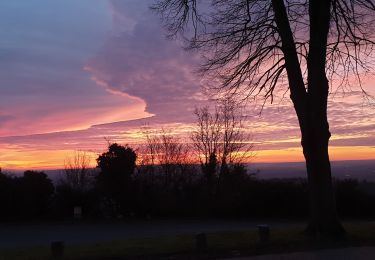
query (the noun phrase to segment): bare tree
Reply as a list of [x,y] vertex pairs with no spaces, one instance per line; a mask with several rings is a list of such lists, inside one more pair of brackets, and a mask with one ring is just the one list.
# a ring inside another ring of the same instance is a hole
[[141,164],[143,165],[147,165],[154,166],[157,162],[157,150],[158,142],[156,138],[155,137],[155,133],[148,127],[150,126],[143,126],[141,130],[140,134],[145,137],[144,143],[139,147]]
[[184,144],[180,142],[178,138],[174,136],[169,132],[163,129],[160,134],[156,139],[158,140],[157,144],[157,148],[158,160],[160,165],[177,165],[182,164],[186,162],[187,150]]
[[228,166],[245,162],[249,160],[252,155],[252,151],[253,145],[250,141],[251,139],[248,133],[244,132],[243,117],[241,105],[232,98],[226,97],[216,101],[215,111],[210,111],[208,106],[201,108],[196,108],[195,113],[197,119],[195,129],[192,133],[191,138],[193,145],[202,166],[202,170],[206,175],[208,183],[212,185],[212,178],[218,176],[218,185],[225,174],[228,173]]
[[67,158],[64,163],[65,167],[64,171],[65,175],[63,182],[72,188],[76,190],[83,190],[87,189],[91,185],[90,180],[91,182],[91,173],[90,162],[91,158],[86,152],[82,151],[76,151],[73,156]]
[[[290,94],[298,119],[301,132],[303,152],[306,162],[310,195],[310,221],[306,231],[313,235],[341,236],[345,233],[337,215],[332,185],[330,161],[328,151],[328,144],[331,135],[327,118],[327,103],[330,86],[329,81],[339,80],[339,86],[349,83],[349,77],[353,74],[360,78],[361,73],[368,71],[371,65],[366,58],[371,57],[375,42],[373,33],[375,6],[373,0],[220,0],[207,1],[187,0],[158,0],[153,8],[160,13],[171,36],[175,36],[179,33],[185,33],[189,48],[202,50],[205,60],[201,70],[209,75],[213,73],[221,79],[221,90],[243,96],[261,95],[272,100],[281,80],[287,79]],[[193,30],[192,34],[185,28]]]
[[137,150],[138,155],[138,160],[137,167],[138,175],[136,176],[143,178],[143,181],[146,181],[151,184],[154,184],[155,178],[155,166],[157,162],[157,143],[154,137],[153,139],[153,134],[148,126],[142,127],[141,134],[145,137],[145,141],[139,146]]
[[217,156],[220,150],[219,143],[222,136],[222,125],[219,110],[217,109],[212,113],[210,111],[208,105],[204,107],[195,109],[194,113],[197,119],[195,129],[192,133],[191,138],[193,142],[193,146],[195,150],[202,165],[207,165],[209,162],[211,154]]
[[253,155],[252,151],[253,145],[250,134],[245,131],[244,127],[244,121],[243,108],[234,98],[230,97],[225,97],[219,101],[219,114],[221,119],[220,121],[222,125],[222,141],[221,165],[229,164],[240,163],[249,161]]
[[211,195],[215,193],[216,181],[218,165],[218,155],[221,148],[219,144],[222,136],[222,125],[220,115],[217,108],[213,113],[210,111],[208,106],[200,108],[196,108],[194,112],[197,118],[195,130],[192,132],[191,137],[193,148],[200,162],[202,172],[204,176],[206,183],[208,191]]
[[179,177],[177,175],[184,174],[184,170],[187,165],[190,164],[190,152],[188,146],[177,137],[167,130],[163,129],[157,131],[151,131],[147,128],[143,129],[143,134],[146,138],[146,142],[141,150],[142,164],[147,168],[149,173],[151,173],[152,179],[155,174],[155,168],[160,167],[163,173],[165,185],[169,185]]

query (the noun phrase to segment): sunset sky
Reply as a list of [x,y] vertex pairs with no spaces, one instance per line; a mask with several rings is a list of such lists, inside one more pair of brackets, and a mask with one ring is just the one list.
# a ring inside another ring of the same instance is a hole
[[[157,16],[149,10],[150,0],[73,0],[55,1],[47,0],[0,0],[0,167],[7,169],[50,169],[63,167],[65,158],[77,150],[91,151],[93,157],[106,149],[107,140],[124,144],[136,144],[142,142],[141,127],[147,124],[154,129],[166,128],[178,135],[187,136],[191,129],[194,117],[192,112],[196,106],[201,106],[207,103],[201,89],[205,83],[194,73],[200,61],[198,54],[184,52],[178,42],[167,40]],[[332,160],[352,160],[375,159],[375,103],[373,99],[364,99],[359,88],[346,89],[345,95],[340,90],[330,97],[329,114],[332,135],[330,152]],[[287,96],[283,101],[267,104],[260,115],[256,105],[249,104],[247,125],[255,144],[256,162],[279,162],[302,161],[297,120]],[[371,94],[375,94],[375,76],[369,75],[364,80],[364,88]]]

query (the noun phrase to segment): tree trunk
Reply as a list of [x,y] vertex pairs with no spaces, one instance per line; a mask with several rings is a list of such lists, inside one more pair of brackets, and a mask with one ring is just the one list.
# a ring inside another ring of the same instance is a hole
[[306,230],[307,234],[318,237],[339,237],[344,236],[345,232],[339,221],[337,214],[331,175],[331,169],[328,151],[328,147],[330,135],[326,113],[319,113],[319,108],[312,102],[308,102],[308,109],[307,122],[309,127],[306,132],[302,134],[302,143],[306,164],[308,177],[310,205],[310,222]]
[[313,236],[318,236],[335,237],[342,236],[345,232],[340,223],[337,215],[331,176],[331,170],[328,152],[328,146],[330,135],[327,117],[328,82],[325,74],[326,48],[330,17],[330,0],[323,1],[315,0],[309,0],[310,30],[310,39],[308,63],[308,93],[306,90],[293,36],[285,6],[283,0],[272,0],[272,4],[275,15],[275,20],[282,42],[282,49],[285,59],[285,65],[288,77],[292,100],[298,119],[301,131],[303,152],[305,157],[308,177],[310,200],[310,222],[307,228],[306,233]]
[[310,198],[310,221],[306,231],[307,234],[317,237],[339,237],[344,236],[345,232],[339,221],[336,211],[336,208],[334,198],[334,194],[332,186],[330,166],[329,160],[327,152],[327,148],[321,145],[317,145],[314,147],[308,147],[303,150],[309,150],[308,160],[307,158],[306,161],[308,175]]
[[326,236],[342,236],[345,232],[338,219],[332,182],[331,171],[328,149],[330,134],[327,116],[327,104],[329,88],[329,84],[326,75],[326,49],[329,29],[330,19],[331,0],[320,1],[316,0],[309,0],[310,33],[309,52],[307,60],[308,75],[307,122],[307,128],[303,134],[303,148],[306,161],[310,194],[310,203],[311,217],[307,232],[317,236],[321,235]]

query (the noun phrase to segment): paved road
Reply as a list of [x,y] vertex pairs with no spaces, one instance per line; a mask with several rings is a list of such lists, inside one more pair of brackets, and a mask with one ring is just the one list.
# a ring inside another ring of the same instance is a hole
[[267,255],[251,257],[245,257],[231,258],[234,260],[302,260],[300,259],[307,260],[375,260],[375,247],[350,247],[352,248],[334,249],[323,250],[303,252],[277,255]]
[[[84,224],[52,224],[30,225],[0,225],[0,248],[6,248],[25,247],[41,245],[49,245],[52,241],[63,240],[66,244],[87,243],[91,243],[132,238],[148,237],[164,235],[193,234],[201,232],[208,232],[233,231],[255,229],[257,224],[263,224],[258,222],[238,221],[219,221],[162,221],[123,223],[116,223],[110,224],[106,223]],[[302,223],[298,224],[294,223],[271,223],[267,222],[271,227],[282,227],[302,225]]]

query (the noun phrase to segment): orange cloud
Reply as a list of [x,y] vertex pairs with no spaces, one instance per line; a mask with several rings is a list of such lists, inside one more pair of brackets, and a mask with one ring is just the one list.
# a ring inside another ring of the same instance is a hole
[[[258,163],[269,163],[292,162],[303,162],[304,160],[302,148],[287,148],[289,149],[267,150],[262,150],[256,151],[256,155],[253,160],[253,162]],[[329,148],[330,158],[333,161],[358,160],[375,160],[375,147],[357,146],[332,146]]]
[[[7,170],[25,170],[34,169],[41,170],[60,169],[64,168],[64,161],[68,158],[75,154],[75,150],[51,150],[31,151],[27,151],[18,150],[11,147],[7,149],[0,149],[0,167]],[[95,159],[97,158],[97,154],[92,152],[87,153],[90,159],[90,165],[94,168],[96,164]]]

